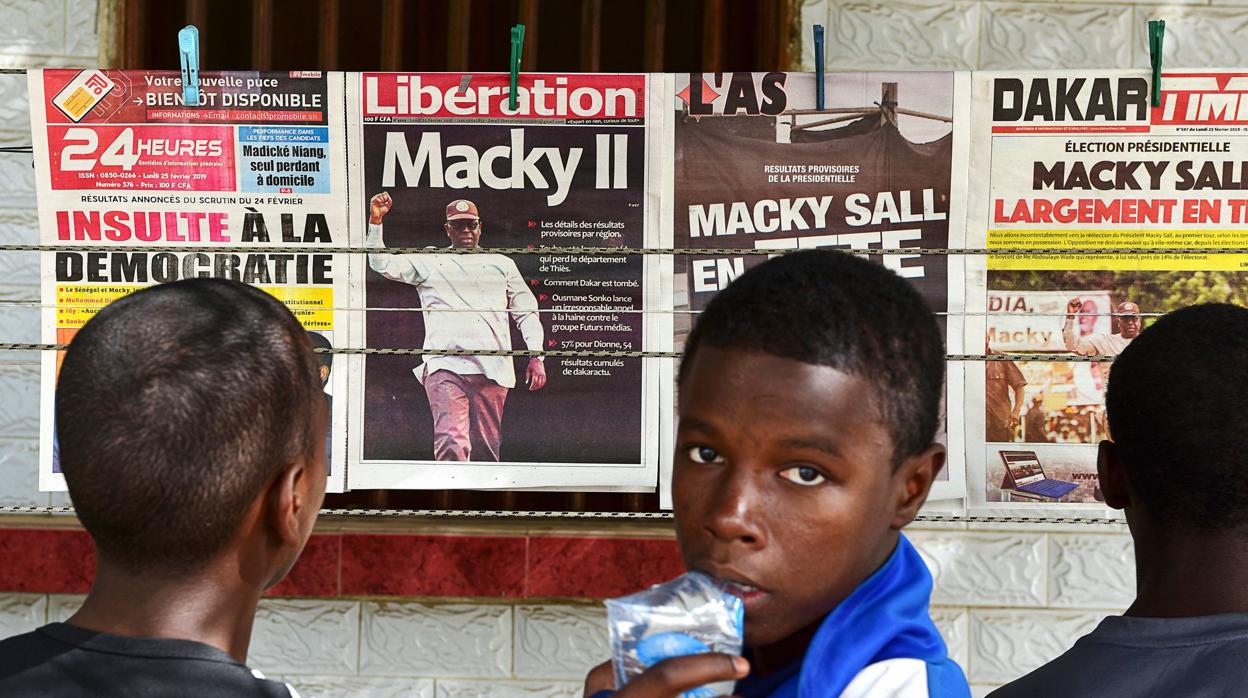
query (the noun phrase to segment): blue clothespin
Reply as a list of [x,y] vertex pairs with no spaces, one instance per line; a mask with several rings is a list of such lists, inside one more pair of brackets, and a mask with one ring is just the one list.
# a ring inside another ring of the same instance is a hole
[[825,108],[825,44],[824,29],[823,25],[814,25],[813,29],[814,33],[814,45],[816,68],[816,108],[821,111]]
[[179,31],[178,40],[184,101],[186,106],[199,106],[201,98],[199,87],[199,36],[197,28],[193,25],[188,25]]
[[515,112],[518,108],[518,80],[525,30],[525,24],[517,24],[511,30],[511,44],[510,83],[509,109]]
[[1165,20],[1149,20],[1148,24],[1150,60],[1152,69],[1151,103],[1153,107],[1160,107],[1160,85],[1161,77]]

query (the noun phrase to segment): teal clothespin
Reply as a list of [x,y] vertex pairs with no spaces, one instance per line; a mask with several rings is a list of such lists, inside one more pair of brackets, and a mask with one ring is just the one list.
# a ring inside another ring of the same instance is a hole
[[511,30],[511,49],[510,82],[509,109],[515,112],[518,108],[518,80],[525,30],[525,24],[517,24]]
[[179,31],[178,39],[184,102],[186,106],[199,106],[201,98],[199,87],[199,36],[197,28],[193,25],[188,25]]
[[1149,20],[1148,24],[1149,40],[1149,49],[1152,72],[1151,103],[1153,107],[1160,107],[1160,88],[1163,54],[1163,45],[1165,26],[1165,20]]
[[825,108],[825,42],[824,27],[820,25],[813,25],[816,74],[816,108],[821,111]]

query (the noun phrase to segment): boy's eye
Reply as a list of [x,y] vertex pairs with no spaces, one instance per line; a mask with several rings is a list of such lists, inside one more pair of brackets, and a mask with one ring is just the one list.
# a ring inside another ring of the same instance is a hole
[[688,448],[687,455],[693,462],[701,464],[714,464],[724,462],[723,457],[716,451],[712,448],[704,446],[694,446]]
[[809,466],[796,466],[779,472],[780,477],[800,485],[807,486],[814,486],[825,482],[827,479],[814,468]]

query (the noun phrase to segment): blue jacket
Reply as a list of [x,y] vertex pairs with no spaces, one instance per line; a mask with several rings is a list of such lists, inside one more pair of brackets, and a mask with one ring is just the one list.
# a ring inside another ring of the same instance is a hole
[[887,562],[826,616],[808,647],[799,669],[791,670],[782,682],[746,679],[737,685],[737,693],[744,698],[765,697],[770,698],[970,698],[969,686],[960,667],[948,657],[946,647],[928,612],[933,578],[916,550],[903,534]]

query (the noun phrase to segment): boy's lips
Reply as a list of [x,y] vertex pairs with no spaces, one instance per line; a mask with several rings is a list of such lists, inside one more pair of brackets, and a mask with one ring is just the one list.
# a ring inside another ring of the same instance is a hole
[[707,574],[717,579],[724,587],[727,592],[747,602],[760,598],[768,592],[761,588],[758,584],[748,577],[733,570],[709,567],[702,570]]

